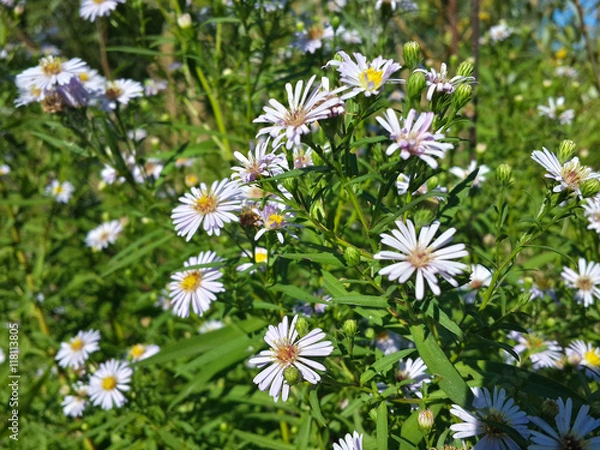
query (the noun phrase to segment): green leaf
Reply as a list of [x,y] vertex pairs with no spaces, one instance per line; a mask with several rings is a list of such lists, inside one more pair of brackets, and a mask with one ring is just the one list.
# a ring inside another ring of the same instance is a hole
[[342,284],[339,279],[334,276],[330,273],[323,270],[322,272],[323,280],[323,284],[325,288],[332,296],[336,296],[340,297],[349,294]]
[[322,414],[318,397],[316,389],[311,389],[309,395],[309,400],[311,407],[311,413],[312,417],[316,420],[323,426],[327,426],[327,423],[325,419]]
[[377,450],[387,450],[388,446],[388,415],[387,406],[386,402],[381,402],[377,409]]
[[[110,274],[131,264],[145,255],[152,252],[156,248],[161,246],[173,238],[175,234],[169,232],[160,239],[158,239],[142,247],[137,248],[126,257],[122,257],[118,254],[108,262],[105,270],[101,273],[101,277],[105,277]],[[146,241],[147,235],[132,244],[133,245],[137,245],[139,241]],[[126,250],[130,251],[130,245]]]
[[439,385],[452,401],[462,406],[467,406],[472,404],[472,394],[471,390],[440,347],[433,334],[423,324],[410,326],[410,331],[420,356],[423,360],[432,374],[440,378]]
[[312,421],[311,416],[307,413],[302,414],[302,421],[299,427],[296,442],[296,448],[299,450],[307,450],[310,442],[310,437]]
[[63,149],[74,153],[80,156],[89,156],[89,152],[75,144],[71,142],[56,138],[33,130],[30,134],[40,139],[48,144],[53,147],[59,149]]
[[295,286],[291,285],[287,285],[275,284],[268,289],[276,292],[280,292],[292,298],[297,300],[301,300],[305,302],[313,304],[318,303],[324,303],[323,299],[312,295],[307,293],[303,290]]
[[162,440],[164,444],[165,444],[171,448],[175,449],[179,449],[183,450],[184,447],[182,445],[181,441],[180,441],[170,432],[166,430],[162,429],[158,431],[158,434]]
[[155,50],[151,50],[146,48],[126,46],[110,46],[106,48],[106,52],[125,53],[134,54],[148,56],[156,56],[160,57],[171,56],[175,56],[174,54],[170,54]]
[[286,259],[295,260],[301,260],[305,259],[315,263],[324,264],[337,267],[344,267],[345,263],[342,257],[335,255],[332,253],[286,253],[279,256]]
[[284,450],[295,450],[295,446],[277,441],[251,433],[235,430],[234,435],[244,441],[252,443],[263,449]]
[[355,294],[351,294],[338,297],[333,297],[332,302],[339,304],[343,304],[359,306],[365,307],[384,308],[388,307],[388,300],[386,297],[378,296],[374,296]]
[[361,374],[360,379],[360,384],[364,385],[367,383],[378,374],[387,372],[391,367],[401,359],[407,355],[414,352],[414,349],[405,349],[385,356],[378,360],[368,369]]
[[454,322],[445,312],[439,305],[436,300],[430,300],[421,306],[426,306],[425,312],[428,316],[432,318],[441,325],[456,336],[462,339],[463,333],[459,325]]

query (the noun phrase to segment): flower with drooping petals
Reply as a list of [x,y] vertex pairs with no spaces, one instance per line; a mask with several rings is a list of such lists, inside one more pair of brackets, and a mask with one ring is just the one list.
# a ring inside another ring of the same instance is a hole
[[600,300],[600,264],[591,261],[587,262],[584,258],[580,258],[578,262],[579,273],[567,267],[563,267],[562,277],[565,281],[567,286],[578,289],[575,295],[578,303],[583,304],[584,307],[590,307],[594,302],[594,297]]
[[270,139],[257,143],[255,149],[249,151],[247,157],[238,151],[234,152],[234,156],[238,161],[242,163],[242,166],[236,166],[231,168],[235,173],[232,177],[238,178],[244,183],[248,183],[253,182],[262,177],[271,177],[283,173],[287,166],[287,160],[283,154],[275,154],[276,148],[269,151]]
[[75,395],[66,395],[65,398],[61,404],[63,408],[63,415],[71,417],[78,417],[82,415],[85,408],[88,402],[87,400],[88,392],[88,386],[80,382],[78,382],[72,387]]
[[588,219],[589,224],[587,228],[595,231],[600,234],[600,194],[595,197],[586,199],[586,204],[583,205],[584,212],[584,216]]

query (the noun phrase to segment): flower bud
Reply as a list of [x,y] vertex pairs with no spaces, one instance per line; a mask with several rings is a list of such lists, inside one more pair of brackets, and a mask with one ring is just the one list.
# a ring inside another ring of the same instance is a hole
[[59,393],[64,396],[68,394],[69,394],[70,390],[69,386],[67,385],[62,385],[59,390]]
[[600,191],[600,180],[596,179],[589,179],[584,181],[580,184],[580,188],[583,198],[590,198],[596,196]]
[[420,99],[421,95],[426,88],[426,79],[425,75],[421,72],[413,72],[410,76],[407,82],[407,92],[410,99]]
[[185,185],[190,188],[194,186],[197,186],[199,181],[198,177],[194,174],[189,174],[185,176]]
[[511,166],[505,163],[498,166],[496,170],[496,179],[498,183],[502,186],[506,186],[510,183],[512,174],[512,170]]
[[428,191],[437,188],[439,184],[439,179],[437,176],[433,176],[429,178],[426,183]]
[[369,410],[368,414],[371,420],[375,422],[377,422],[377,420],[378,414],[376,409],[374,408],[370,410]]
[[565,139],[560,143],[558,151],[558,158],[561,163],[564,163],[569,160],[573,157],[575,152],[576,146],[575,142],[569,139]]
[[457,74],[458,76],[467,77],[472,76],[472,75],[474,71],[474,65],[472,61],[466,60],[468,61],[463,61],[459,66],[457,70]]
[[352,319],[349,319],[344,322],[343,327],[343,331],[344,335],[350,338],[356,335],[357,334],[358,326],[356,320]]
[[408,41],[410,42],[405,43],[403,47],[403,57],[405,66],[411,71],[415,69],[419,64],[421,60],[420,53],[420,47],[418,43],[413,41]]
[[302,377],[301,373],[295,366],[291,365],[284,369],[283,375],[286,382],[291,386],[295,385],[302,381]]
[[185,13],[183,14],[177,18],[177,22],[178,26],[182,29],[186,29],[191,27],[192,25],[192,19],[189,13]]
[[547,399],[542,403],[541,408],[541,412],[542,416],[548,418],[548,419],[553,418],[558,414],[559,410],[558,405],[556,401],[552,399]]
[[352,247],[347,247],[344,252],[344,258],[346,261],[349,267],[353,267],[357,265],[360,261],[360,253],[356,248]]
[[341,23],[340,19],[338,15],[335,15],[331,18],[330,23],[331,25],[334,30],[337,30]]
[[460,84],[456,89],[452,98],[453,106],[458,110],[462,109],[470,101],[472,96],[473,90],[472,86],[469,84]]
[[302,317],[297,318],[296,326],[296,330],[298,333],[300,338],[301,338],[308,334],[309,329],[309,325],[306,319]]
[[419,412],[418,419],[418,424],[422,431],[426,434],[430,432],[433,427],[434,421],[434,415],[431,409],[427,408]]

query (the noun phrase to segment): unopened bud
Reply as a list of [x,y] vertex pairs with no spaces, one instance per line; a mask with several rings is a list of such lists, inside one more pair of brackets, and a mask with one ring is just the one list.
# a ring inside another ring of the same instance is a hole
[[457,75],[464,77],[468,77],[473,75],[474,69],[474,65],[472,61],[463,61],[459,66],[457,70]]
[[499,184],[503,186],[507,186],[510,182],[512,174],[512,169],[510,165],[505,163],[498,166],[496,170],[496,179]]
[[199,181],[198,177],[194,174],[189,174],[185,176],[185,185],[188,187],[192,187],[197,186],[197,185]]
[[409,41],[403,45],[403,53],[404,65],[411,71],[415,69],[419,64],[421,60],[420,51],[420,47],[418,43],[413,41]]
[[353,319],[349,319],[344,322],[343,327],[343,331],[344,335],[348,337],[352,337],[356,335],[357,334],[358,326],[356,320]]
[[360,261],[360,253],[356,248],[352,247],[347,247],[344,252],[344,258],[346,261],[349,267],[353,267],[357,265]]
[[376,409],[374,408],[370,410],[369,410],[368,414],[371,420],[375,422],[377,422],[377,420],[378,414]]
[[426,79],[425,75],[421,72],[413,72],[410,76],[407,82],[407,92],[410,99],[419,99],[426,88]]
[[460,84],[456,89],[452,98],[453,104],[457,111],[461,109],[468,104],[472,97],[473,89],[472,85],[468,84]]
[[439,179],[437,176],[433,176],[426,181],[428,191],[431,190],[433,190],[438,187],[439,183]]
[[59,393],[64,396],[68,394],[69,394],[70,390],[69,386],[67,385],[62,385],[59,390]]
[[553,418],[558,414],[559,410],[559,409],[558,405],[556,401],[552,399],[547,399],[542,403],[541,408],[541,415],[546,418],[549,419]]
[[588,198],[595,197],[600,191],[600,180],[596,179],[589,179],[582,182],[580,186],[581,193],[584,198]]
[[569,139],[565,139],[560,143],[558,151],[558,157],[559,161],[563,164],[572,158],[575,152],[576,146],[575,142]]
[[178,26],[182,29],[186,29],[191,27],[192,25],[192,19],[189,13],[185,13],[183,14],[177,18],[177,22]]
[[420,411],[418,417],[418,424],[422,431],[426,434],[430,432],[433,427],[434,421],[434,415],[431,409],[428,408]]
[[297,318],[296,326],[296,330],[298,333],[300,338],[301,338],[308,334],[309,329],[309,325],[306,319],[302,317]]
[[302,381],[302,376],[300,371],[295,366],[291,365],[284,369],[283,375],[286,382],[291,386],[295,385]]
[[338,15],[335,15],[331,18],[330,23],[331,25],[334,30],[337,30],[339,26],[341,23],[341,21]]

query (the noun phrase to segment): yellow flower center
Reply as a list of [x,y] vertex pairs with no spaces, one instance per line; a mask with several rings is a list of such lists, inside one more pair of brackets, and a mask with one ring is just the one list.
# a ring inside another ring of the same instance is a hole
[[542,350],[546,348],[544,340],[541,336],[533,334],[529,334],[526,338],[526,345],[528,349],[533,350]]
[[108,241],[109,237],[110,237],[110,233],[107,231],[103,231],[99,236],[98,238],[100,242]]
[[565,163],[561,169],[561,175],[567,185],[571,187],[576,187],[584,180],[590,175],[591,169],[587,167],[582,166],[576,161],[570,161]]
[[105,2],[107,0],[92,0],[95,2],[93,3],[100,4],[101,4]]
[[48,76],[57,75],[62,71],[62,67],[60,59],[49,58],[45,58],[40,62],[44,75]]
[[588,276],[580,276],[575,283],[575,286],[579,289],[583,291],[590,291],[593,289],[594,285],[591,278]]
[[63,192],[63,188],[62,185],[58,184],[60,185],[55,186],[53,190],[55,195],[58,195],[62,193]]
[[90,78],[89,74],[85,72],[83,72],[79,74],[79,77],[80,81],[85,82],[89,80]]
[[277,228],[281,227],[281,225],[284,219],[283,215],[277,214],[270,214],[266,222],[266,226],[270,229]]
[[102,386],[103,390],[109,391],[115,389],[117,385],[117,381],[116,377],[112,376],[108,376],[104,378],[102,382]]
[[83,349],[84,344],[83,340],[79,337],[76,337],[76,338],[72,340],[70,345],[72,350],[75,351],[79,351]]
[[255,255],[255,262],[258,263],[265,263],[267,260],[268,256],[266,252],[257,252]]
[[194,208],[196,211],[204,215],[211,213],[216,211],[217,207],[217,200],[215,196],[211,195],[207,195],[203,195],[195,201]]
[[286,339],[285,341],[278,345],[275,351],[275,356],[280,365],[288,365],[296,361],[299,353],[299,349],[295,345],[289,344]]
[[202,278],[202,274],[198,271],[193,271],[184,277],[180,284],[181,289],[187,292],[192,292],[196,290],[199,286],[201,282]]
[[384,72],[377,70],[372,67],[370,67],[362,72],[361,72],[360,76],[360,80],[362,87],[368,90],[376,89],[380,87],[382,83]]
[[283,125],[287,126],[298,127],[304,125],[306,120],[306,111],[302,108],[296,111],[288,111],[285,116]]
[[585,353],[583,358],[587,363],[588,365],[593,366],[595,367],[600,366],[600,355],[594,350],[590,350]]
[[431,253],[426,249],[421,249],[418,247],[408,255],[407,261],[413,265],[416,268],[426,267],[433,259]]
[[145,346],[141,344],[135,344],[130,351],[130,355],[135,359],[137,359],[141,358],[144,354],[146,350]]

